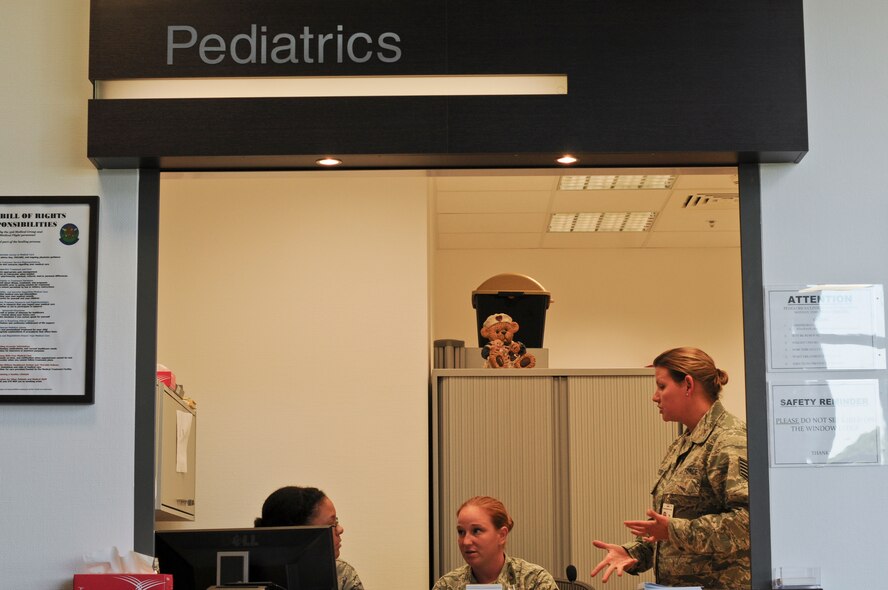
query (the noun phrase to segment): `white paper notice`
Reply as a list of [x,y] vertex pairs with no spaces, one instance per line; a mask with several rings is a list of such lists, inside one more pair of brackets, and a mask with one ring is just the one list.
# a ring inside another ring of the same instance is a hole
[[880,402],[879,384],[877,379],[831,380],[798,384],[772,385],[771,390],[771,421],[774,465],[855,464],[880,464],[882,441],[885,434],[884,414]]
[[188,473],[188,447],[192,429],[193,415],[188,412],[177,410],[177,426],[176,430],[177,434],[176,449],[176,471],[179,473]]
[[89,238],[90,206],[83,204],[4,204],[0,213],[0,395],[83,395],[86,375]]
[[882,285],[824,285],[822,286],[769,288],[767,294],[769,369],[774,370],[873,370],[886,368],[884,303]]

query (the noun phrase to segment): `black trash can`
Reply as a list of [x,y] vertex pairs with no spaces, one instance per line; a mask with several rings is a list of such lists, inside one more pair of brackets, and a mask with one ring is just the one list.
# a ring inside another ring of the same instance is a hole
[[546,313],[551,301],[551,295],[540,283],[528,276],[514,273],[506,273],[493,276],[482,283],[472,294],[472,304],[476,311],[479,347],[483,347],[489,342],[479,333],[484,322],[491,314],[506,313],[520,326],[514,338],[529,348],[543,348],[543,341]]

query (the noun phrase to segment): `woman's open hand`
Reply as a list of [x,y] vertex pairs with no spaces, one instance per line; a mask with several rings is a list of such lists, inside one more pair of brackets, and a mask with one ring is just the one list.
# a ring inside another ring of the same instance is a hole
[[606,569],[602,579],[603,584],[607,582],[612,573],[616,572],[618,576],[622,576],[625,570],[636,564],[637,560],[631,557],[625,549],[619,545],[611,544],[596,540],[592,542],[595,547],[606,550],[607,554],[597,566],[591,571],[591,576],[595,577],[602,569]]
[[641,521],[624,521],[624,525],[631,531],[633,535],[640,537],[646,542],[653,542],[667,540],[669,539],[669,532],[668,528],[669,518],[649,508],[646,513],[650,519]]

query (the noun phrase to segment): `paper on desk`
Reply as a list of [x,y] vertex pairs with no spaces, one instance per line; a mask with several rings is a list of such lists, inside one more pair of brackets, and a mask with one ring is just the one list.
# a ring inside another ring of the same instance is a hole
[[193,415],[188,412],[177,410],[177,431],[176,454],[176,472],[181,473],[188,473],[188,453],[189,439],[191,434],[193,419]]
[[121,555],[115,546],[83,554],[83,562],[77,573],[92,574],[118,573],[137,574],[147,574],[154,573],[152,557],[129,550],[125,555]]

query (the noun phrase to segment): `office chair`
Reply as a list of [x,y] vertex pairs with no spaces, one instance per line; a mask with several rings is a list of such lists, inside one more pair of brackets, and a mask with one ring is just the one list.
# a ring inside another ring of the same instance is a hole
[[583,582],[577,581],[571,581],[566,579],[554,578],[555,582],[559,589],[560,590],[595,590],[592,586]]
[[576,580],[577,576],[577,568],[573,565],[568,565],[566,569],[566,579],[560,578],[556,578],[554,579],[559,590],[595,590],[591,585]]

